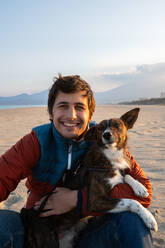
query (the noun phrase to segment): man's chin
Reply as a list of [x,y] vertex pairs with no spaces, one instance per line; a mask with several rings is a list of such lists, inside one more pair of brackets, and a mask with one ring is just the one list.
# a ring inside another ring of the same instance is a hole
[[72,140],[78,140],[80,136],[81,136],[84,131],[82,128],[74,128],[68,127],[70,128],[56,128],[56,129],[64,138]]
[[79,139],[79,135],[77,134],[63,134],[63,137],[67,139],[74,140],[75,140]]

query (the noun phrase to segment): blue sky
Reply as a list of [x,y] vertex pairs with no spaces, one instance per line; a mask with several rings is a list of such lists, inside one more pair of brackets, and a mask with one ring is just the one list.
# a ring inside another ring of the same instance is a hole
[[71,0],[0,0],[0,96],[6,96],[15,95],[26,92],[30,94],[44,90],[50,87],[53,77],[58,75],[58,71],[64,75],[73,74],[78,74],[88,81],[91,85],[94,91],[101,91],[113,88],[122,83],[114,80],[104,80],[104,75],[110,75],[128,73],[136,70],[137,66],[161,63],[165,62],[165,0]]

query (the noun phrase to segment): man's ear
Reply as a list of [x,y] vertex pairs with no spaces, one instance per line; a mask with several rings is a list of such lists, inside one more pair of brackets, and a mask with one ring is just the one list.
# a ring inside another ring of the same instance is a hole
[[90,128],[86,133],[84,137],[84,139],[90,141],[98,139],[97,138],[97,126],[94,126]]
[[119,118],[124,122],[124,123],[127,128],[127,129],[131,129],[136,121],[137,120],[140,109],[141,108],[135,108],[127,112]]
[[53,117],[50,113],[49,115],[49,120],[52,121],[53,121]]

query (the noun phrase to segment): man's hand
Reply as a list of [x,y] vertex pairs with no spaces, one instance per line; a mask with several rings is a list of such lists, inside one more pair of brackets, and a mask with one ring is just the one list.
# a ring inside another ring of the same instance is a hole
[[[57,215],[59,215],[67,212],[71,210],[76,207],[77,201],[77,190],[71,190],[66,188],[58,187],[53,191],[54,193],[49,197],[43,210],[45,210],[49,209],[49,210],[39,215],[42,217],[44,217],[56,214]],[[44,199],[46,197],[44,197],[39,200],[41,201],[36,202],[34,206],[34,209],[38,209],[41,203]]]

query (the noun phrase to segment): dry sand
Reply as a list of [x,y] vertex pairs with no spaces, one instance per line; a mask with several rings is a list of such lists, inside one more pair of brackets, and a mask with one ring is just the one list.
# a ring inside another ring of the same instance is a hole
[[[129,146],[129,150],[144,170],[151,181],[153,188],[153,198],[150,210],[155,216],[159,226],[159,230],[157,233],[153,233],[154,243],[154,248],[165,247],[165,106],[140,106],[141,110],[139,117],[133,129],[129,131],[129,138],[128,142]],[[49,118],[47,112],[46,107],[36,107],[32,108],[25,108],[5,110],[0,110],[0,155],[2,154],[20,139],[21,137],[30,132],[32,127],[48,122]],[[0,209],[10,209],[18,211],[21,209],[24,204],[26,197],[26,189],[24,185],[24,181],[22,181],[14,192],[11,193],[8,199],[0,204]],[[93,119],[97,121],[112,117],[118,117],[127,111],[135,107],[136,106],[108,105],[103,106],[97,106],[95,114]]]

